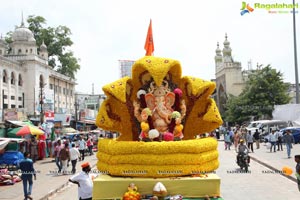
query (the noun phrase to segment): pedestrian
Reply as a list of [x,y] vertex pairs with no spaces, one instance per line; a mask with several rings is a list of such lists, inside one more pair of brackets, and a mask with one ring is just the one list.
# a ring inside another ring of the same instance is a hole
[[234,136],[234,144],[235,150],[237,153],[237,148],[240,140],[240,136],[238,132],[239,131],[235,131]]
[[296,169],[295,174],[297,178],[298,189],[300,192],[300,155],[295,155],[294,159],[295,159],[296,164],[297,162],[296,166]]
[[54,152],[55,160],[56,164],[58,168],[58,173],[60,173],[62,168],[61,162],[59,157],[60,153],[60,152],[63,147],[61,143],[61,140],[57,140]]
[[220,138],[220,132],[218,127],[215,131],[217,140],[221,139]]
[[254,152],[253,149],[253,135],[251,134],[251,130],[249,130],[247,136],[246,135],[247,139],[247,143],[248,149],[251,149],[252,153]]
[[34,198],[31,197],[32,191],[33,181],[32,176],[34,176],[34,180],[36,180],[36,175],[35,170],[33,165],[33,161],[28,157],[30,157],[30,153],[26,152],[24,154],[24,159],[19,163],[19,167],[21,171],[22,175],[21,176],[23,183],[23,188],[25,200],[30,199],[30,200]]
[[260,139],[258,129],[256,129],[253,135],[253,137],[255,141],[256,145],[256,149],[259,149],[260,147]]
[[92,200],[93,181],[91,180],[93,179],[91,175],[89,174],[91,170],[90,164],[87,162],[86,162],[81,165],[83,171],[71,177],[69,180],[71,182],[78,185],[78,194],[79,200]]
[[62,172],[63,174],[67,174],[67,165],[69,158],[70,160],[70,155],[68,145],[66,142],[64,145],[64,149],[63,147],[60,151],[59,157],[61,162]]
[[86,145],[86,143],[84,139],[82,138],[84,137],[81,137],[78,143],[79,143],[79,148],[78,148],[81,155],[81,156],[80,160],[84,160]]
[[36,139],[35,136],[32,135],[31,137],[30,146],[30,156],[33,162],[35,163],[38,156],[38,144]]
[[70,158],[72,166],[72,174],[75,174],[76,170],[76,165],[77,161],[80,156],[80,153],[77,148],[76,148],[74,143],[73,143],[71,148],[70,151]]
[[89,137],[86,143],[88,150],[90,155],[93,155],[93,149],[92,151],[93,145],[93,139],[92,141],[91,137]]
[[292,145],[294,142],[294,138],[290,133],[292,132],[289,130],[288,129],[284,135],[283,135],[282,139],[283,141],[286,145],[287,152],[288,158],[291,158],[291,153]]
[[281,133],[278,129],[275,134],[277,134],[277,139],[278,137],[277,142],[277,147],[278,145],[277,151],[281,150],[282,151],[283,151],[282,142],[282,131]]
[[225,145],[225,150],[228,150],[226,149],[230,150],[231,142],[231,138],[229,132],[227,132],[224,137]]
[[271,144],[270,151],[271,153],[272,151],[272,147],[274,147],[274,152],[276,152],[276,147],[277,139],[277,135],[275,134],[275,130],[272,130],[271,134],[269,136],[269,140]]

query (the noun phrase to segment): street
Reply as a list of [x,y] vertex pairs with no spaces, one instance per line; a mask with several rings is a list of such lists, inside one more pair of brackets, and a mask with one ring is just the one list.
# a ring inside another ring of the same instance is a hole
[[[262,199],[283,200],[295,200],[299,199],[300,194],[297,187],[297,183],[292,181],[285,177],[275,171],[271,170],[256,162],[251,159],[249,169],[249,173],[239,173],[240,171],[239,166],[235,162],[236,154],[233,149],[225,151],[223,142],[219,142],[219,150],[220,154],[219,158],[220,162],[220,166],[216,173],[221,177],[221,194],[224,199],[237,200],[243,199],[244,200],[258,200]],[[254,153],[250,153],[250,156],[257,151],[257,153],[266,154],[270,154],[266,150],[266,146],[261,146],[261,149],[257,150],[255,148]],[[290,166],[294,170],[295,163],[294,165]],[[279,151],[278,154],[272,154],[276,156],[279,156]],[[285,152],[280,152],[281,153],[286,153]]]
[[[217,170],[217,175],[219,175],[221,179],[221,195],[224,200],[255,200],[268,199],[277,200],[298,200],[300,194],[297,188],[297,183],[283,176],[279,173],[264,166],[253,160],[252,159],[250,164],[249,173],[245,173],[241,172],[238,166],[235,162],[236,154],[233,147],[231,150],[224,150],[224,145],[223,141],[219,141],[219,154],[220,166]],[[262,158],[269,159],[268,156],[274,156],[282,166],[287,165],[291,167],[294,170],[295,163],[293,158],[289,160],[285,159],[285,150],[272,154],[267,151],[262,142],[261,148],[254,151],[257,153],[250,153],[250,156],[257,154]],[[77,186],[73,184],[69,184],[65,189],[48,198],[52,200],[76,199],[77,195]],[[294,146],[294,151],[299,152],[300,147],[299,144]],[[275,163],[276,159],[270,160]],[[290,175],[294,177],[294,174]]]
[[[242,173],[235,162],[236,154],[232,147],[231,150],[224,150],[224,142],[219,140],[219,157],[220,165],[216,172],[221,179],[221,195],[224,199],[237,200],[243,199],[248,200],[256,199],[289,200],[297,200],[299,197],[299,193],[296,182],[285,177],[275,170],[265,167],[266,166],[270,166],[280,171],[283,166],[291,167],[293,171],[296,164],[293,158],[289,159],[287,158],[285,146],[283,151],[278,151],[275,153],[270,153],[262,142],[260,150],[254,149],[255,153],[250,153],[250,156],[261,163],[259,163],[251,159],[249,173]],[[51,157],[46,159],[37,161],[35,165],[35,169],[41,172],[37,175],[37,179],[33,185],[33,195],[34,199],[43,200],[49,199],[53,200],[76,199],[78,195],[77,190],[77,185],[68,182],[68,180],[71,175],[58,175],[51,173],[53,170],[57,170],[55,163]],[[1,196],[0,197],[1,200],[10,199],[15,200],[19,200],[23,198],[23,192],[22,183],[20,182],[13,185],[0,187]],[[85,161],[89,161],[94,167],[97,161],[95,154],[92,156],[87,156]],[[292,157],[300,151],[300,144],[295,144],[292,150]],[[81,170],[80,163],[81,165],[82,161],[77,164],[77,172]],[[294,173],[293,173],[288,177],[295,178]]]

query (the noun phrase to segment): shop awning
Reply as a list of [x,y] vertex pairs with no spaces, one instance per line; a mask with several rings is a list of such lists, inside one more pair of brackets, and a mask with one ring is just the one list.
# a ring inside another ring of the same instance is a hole
[[4,149],[10,142],[16,142],[18,143],[24,141],[24,139],[14,138],[0,138],[0,151]]

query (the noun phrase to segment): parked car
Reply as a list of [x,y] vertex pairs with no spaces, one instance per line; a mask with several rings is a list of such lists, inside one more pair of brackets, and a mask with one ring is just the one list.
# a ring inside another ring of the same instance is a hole
[[[283,135],[282,136],[287,133],[285,132],[288,130],[290,130],[292,135],[293,135],[295,142],[295,144],[300,143],[300,127],[288,127],[281,129],[279,132],[279,134]],[[268,134],[264,136],[264,141],[267,142],[269,141],[269,134]]]
[[271,120],[256,120],[258,121],[254,121],[250,122],[246,128],[247,132],[250,130],[252,134],[256,131],[256,129],[260,130],[258,129],[263,125],[261,124],[269,121]]
[[290,130],[292,135],[293,135],[295,143],[295,144],[300,143],[300,127],[286,127],[288,128],[281,129],[280,132],[282,132],[283,136],[285,134],[287,130]]
[[261,122],[258,126],[258,130],[260,134],[260,141],[267,142],[268,142],[269,134],[271,133],[271,129],[272,130],[278,131],[285,128],[289,125],[287,121],[277,120],[267,120],[269,121]]

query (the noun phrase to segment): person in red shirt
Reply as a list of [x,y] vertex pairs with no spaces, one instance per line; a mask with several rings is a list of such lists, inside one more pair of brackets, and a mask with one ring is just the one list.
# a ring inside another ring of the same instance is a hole
[[92,150],[93,146],[93,142],[91,138],[89,137],[87,141],[87,145],[88,149],[90,155],[93,155],[93,151]]

